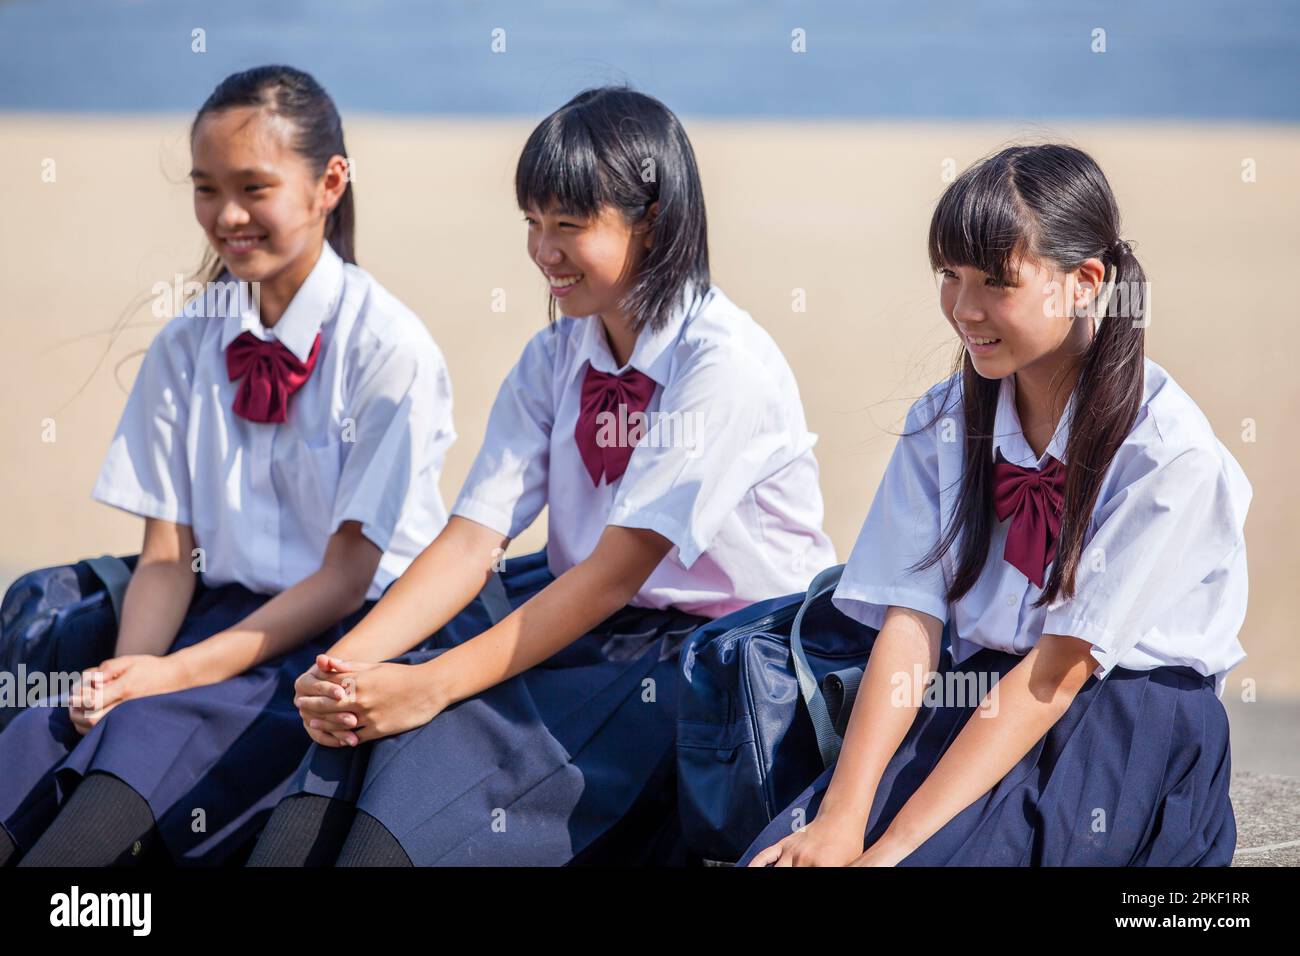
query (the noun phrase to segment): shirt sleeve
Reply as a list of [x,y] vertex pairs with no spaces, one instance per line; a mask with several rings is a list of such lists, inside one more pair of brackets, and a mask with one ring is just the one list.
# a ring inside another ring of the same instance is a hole
[[1098,665],[1093,675],[1101,679],[1175,607],[1199,600],[1205,602],[1206,619],[1215,612],[1220,597],[1212,594],[1216,586],[1227,586],[1228,575],[1221,573],[1244,547],[1243,516],[1237,513],[1219,454],[1209,447],[1192,447],[1161,463],[1154,449],[1145,449],[1125,468],[1129,475],[1096,515],[1097,529],[1081,553],[1074,597],[1049,604],[1042,633],[1075,637],[1090,642]]
[[151,342],[134,383],[92,493],[93,499],[143,517],[152,518],[191,525],[191,485],[186,444],[194,365],[191,330],[192,318],[176,317]]
[[937,425],[930,422],[929,402],[924,398],[913,404],[907,416],[903,434],[898,440],[832,600],[834,605],[849,617],[879,630],[889,606],[904,607],[926,613],[946,623],[949,615],[942,561],[919,571],[911,568],[936,546],[941,536],[941,511]]
[[333,533],[346,521],[361,522],[363,534],[382,551],[386,551],[412,496],[439,495],[438,482],[447,451],[456,437],[452,423],[452,399],[450,379],[441,356],[431,341],[396,343],[377,361],[371,363],[360,377],[344,411],[343,461],[335,498],[331,526]]
[[677,546],[679,563],[688,570],[711,543],[749,490],[783,466],[804,449],[791,447],[788,425],[775,397],[778,393],[766,370],[755,361],[725,353],[720,349],[709,349],[698,352],[662,392],[658,410],[631,456],[607,518],[608,525],[654,530]]
[[484,440],[451,512],[479,523],[513,539],[531,525],[546,503],[551,433],[554,420],[555,333],[549,328],[534,336],[502,384],[491,410]]

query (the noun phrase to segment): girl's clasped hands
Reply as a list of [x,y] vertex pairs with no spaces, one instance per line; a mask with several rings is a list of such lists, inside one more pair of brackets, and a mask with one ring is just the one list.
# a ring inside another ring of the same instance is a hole
[[329,747],[351,746],[410,730],[431,721],[445,706],[422,666],[387,662],[358,662],[322,654],[317,656],[316,663],[296,680],[294,703],[302,717],[307,734],[317,743]]

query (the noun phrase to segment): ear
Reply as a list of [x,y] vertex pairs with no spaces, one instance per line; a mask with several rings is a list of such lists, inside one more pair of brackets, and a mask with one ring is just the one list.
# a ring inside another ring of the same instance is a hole
[[329,159],[322,178],[322,195],[323,211],[326,216],[337,206],[350,181],[351,175],[351,167],[350,160],[345,157],[336,154]]
[[644,246],[648,250],[653,246],[654,227],[659,211],[659,203],[657,200],[651,204],[643,221],[644,235]]
[[1095,301],[1096,297],[1100,292],[1105,275],[1105,268],[1100,259],[1090,258],[1081,263],[1074,273],[1076,279],[1073,300],[1075,315],[1083,314],[1090,302]]

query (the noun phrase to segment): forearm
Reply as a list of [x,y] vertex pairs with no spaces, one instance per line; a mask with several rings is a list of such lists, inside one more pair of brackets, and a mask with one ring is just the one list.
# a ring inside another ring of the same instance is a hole
[[896,815],[885,836],[914,849],[964,809],[995,786],[1048,731],[1068,709],[1076,691],[1066,684],[1049,690],[1031,684],[1032,662],[1025,660],[1008,672],[988,693],[931,773]]
[[923,698],[926,676],[935,670],[938,660],[938,640],[929,636],[915,611],[896,614],[892,611],[875,642],[854,705],[837,765],[818,814],[837,816],[865,830],[881,775],[914,721]]
[[142,654],[160,656],[165,654],[179,631],[189,607],[196,586],[195,575],[187,561],[151,560],[142,555],[132,575],[123,600],[122,614],[115,646],[115,656]]
[[234,626],[172,655],[187,687],[214,683],[231,678],[263,662],[292,650],[363,606],[365,590],[344,568],[325,564],[316,572],[274,597]]
[[454,516],[444,530],[390,587],[364,620],[330,649],[330,654],[341,658],[363,661],[384,661],[409,651],[441,628],[472,601],[482,589],[493,569],[493,558],[502,552],[509,540],[483,526]]
[[632,600],[645,576],[625,576],[590,558],[561,575],[525,605],[482,634],[421,665],[438,688],[444,706],[463,700],[537,665],[589,631]]

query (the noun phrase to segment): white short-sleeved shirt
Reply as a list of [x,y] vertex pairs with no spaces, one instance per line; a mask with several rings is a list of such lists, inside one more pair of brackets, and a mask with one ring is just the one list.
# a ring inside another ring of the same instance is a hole
[[[364,535],[384,552],[366,596],[376,600],[447,523],[438,483],[446,452],[453,440],[451,384],[443,357],[421,321],[363,270],[343,261],[326,242],[319,259],[277,323],[266,330],[247,301],[219,315],[200,305],[170,320],[150,344],[94,489],[93,498],[139,515],[190,525],[204,561],[203,580],[209,587],[236,582],[258,593],[277,594],[320,569],[328,539],[344,521],[360,521]],[[302,361],[308,357],[317,332],[322,336],[317,363],[305,384],[291,397],[285,423],[258,423],[236,416],[231,408],[240,382],[228,379],[224,348],[246,329],[262,339],[277,339]]]
[[[961,484],[964,426],[960,381],[954,382],[943,409],[948,382],[938,384],[912,406],[900,437],[833,600],[838,609],[870,626],[881,627],[888,606],[906,606],[951,623],[953,658],[957,664],[984,646],[1023,656],[1044,633],[1076,637],[1092,643],[1098,680],[1116,666],[1137,670],[1180,664],[1216,679],[1216,692],[1222,696],[1227,672],[1246,656],[1237,638],[1247,608],[1247,569],[1243,527],[1253,491],[1240,466],[1214,434],[1205,416],[1161,366],[1146,358],[1144,392],[1136,421],[1105,474],[1084,542],[1073,598],[1033,608],[1042,591],[1002,557],[1011,520],[994,521],[988,559],[974,587],[955,603],[946,602],[945,582],[955,579],[959,540],[938,564],[916,573],[908,569],[934,546],[952,518]],[[1064,463],[1074,394],[1042,458],[1036,457],[1023,436],[1015,403],[1014,375],[1002,378],[992,447],[1013,464],[1041,469],[1049,455]]]
[[[700,297],[685,295],[665,329],[640,333],[627,367],[618,368],[599,317],[566,318],[533,336],[498,392],[481,449],[452,511],[513,538],[530,525],[544,505],[548,506],[548,558],[551,571],[558,576],[589,556],[607,525],[655,530],[675,545],[633,599],[634,606],[677,609],[714,618],[763,599],[804,589],[817,571],[836,562],[833,547],[822,528],[823,506],[817,462],[794,375],[771,336],[713,285]],[[632,452],[624,475],[594,487],[574,437],[587,363],[606,374],[636,368],[658,384],[647,409],[647,430]]]

